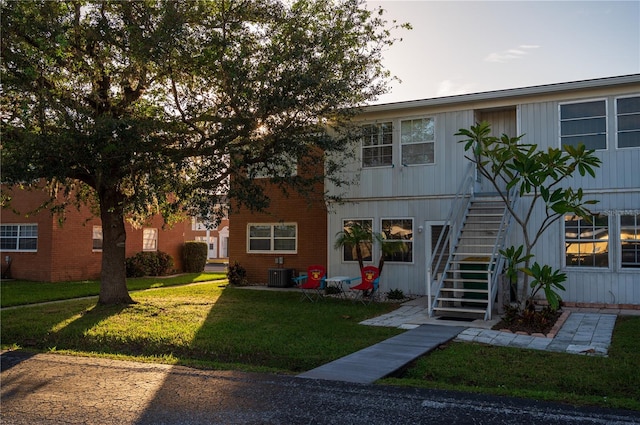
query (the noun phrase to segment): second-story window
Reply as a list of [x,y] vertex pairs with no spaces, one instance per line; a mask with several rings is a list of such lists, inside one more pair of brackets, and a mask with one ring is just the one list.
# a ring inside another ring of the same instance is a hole
[[617,147],[621,148],[640,147],[640,97],[627,97],[617,99],[616,105],[617,121]]
[[434,163],[434,146],[435,142],[434,122],[434,118],[421,118],[401,121],[402,165],[426,164],[430,164]]
[[598,100],[586,102],[565,104],[560,105],[560,132],[561,146],[570,145],[575,147],[582,143],[588,149],[593,149],[598,150],[607,148],[607,135],[606,100]]
[[393,129],[392,122],[385,122],[381,123],[364,125],[362,128],[362,168],[385,166],[391,166],[393,163],[393,147],[392,143]]

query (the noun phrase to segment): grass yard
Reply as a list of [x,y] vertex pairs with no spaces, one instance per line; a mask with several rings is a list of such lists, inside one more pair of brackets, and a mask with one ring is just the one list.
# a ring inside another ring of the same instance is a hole
[[[302,301],[298,292],[266,291],[229,287],[213,282],[196,285],[172,286],[164,283],[140,283],[141,287],[165,286],[158,289],[136,291],[131,294],[137,304],[113,307],[95,306],[95,299],[71,300],[63,302],[1,310],[2,349],[19,349],[103,356],[210,368],[295,374],[321,365],[403,332],[399,329],[358,325],[359,321],[392,311],[398,304],[375,303],[367,306],[335,299],[313,304]],[[453,342],[416,361],[402,375],[381,380],[385,384],[468,391],[589,405],[640,410],[640,317],[619,317],[608,357],[583,356],[458,342]],[[43,298],[51,288],[37,284],[42,293],[32,299]],[[6,295],[3,281],[3,303]],[[197,281],[201,275],[190,277]],[[75,283],[64,284],[75,288]]]
[[[70,299],[91,296],[98,296],[100,281],[54,282],[37,282],[21,280],[2,280],[0,284],[0,308],[50,301]],[[127,279],[127,286],[130,291],[172,286],[198,282],[226,279],[226,273],[192,273],[166,277],[156,277],[134,278]]]

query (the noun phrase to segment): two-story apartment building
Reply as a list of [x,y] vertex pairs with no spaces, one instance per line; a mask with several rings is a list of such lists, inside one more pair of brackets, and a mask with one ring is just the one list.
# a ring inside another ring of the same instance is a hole
[[[390,239],[404,241],[405,251],[387,259],[381,280],[381,291],[400,289],[406,294],[438,293],[438,271],[430,270],[432,254],[444,223],[451,225],[450,240],[452,252],[456,250],[454,236],[462,225],[448,221],[458,197],[466,199],[494,191],[486,182],[472,177],[473,183],[468,183],[470,161],[465,158],[464,147],[456,133],[481,121],[490,121],[494,134],[523,135],[522,143],[535,144],[541,149],[583,142],[602,162],[595,178],[578,176],[566,183],[572,187],[584,189],[586,199],[596,199],[598,203],[590,208],[598,217],[590,223],[578,217],[567,216],[555,223],[535,247],[535,260],[567,273],[566,290],[561,295],[565,302],[608,304],[640,304],[640,170],[640,74],[370,106],[356,118],[363,128],[363,137],[357,149],[357,159],[342,171],[359,182],[346,190],[343,203],[330,205],[331,214],[327,215],[328,275],[358,275],[358,265],[350,251],[332,249],[336,234],[352,221],[365,224]],[[522,244],[521,235],[513,225],[501,244],[506,246]],[[374,244],[369,261],[375,265],[381,253],[380,246]],[[529,199],[525,197],[518,202],[523,209]],[[339,191],[327,182],[328,193]],[[537,215],[531,222],[539,223],[542,217]],[[473,257],[473,249],[465,255]]]

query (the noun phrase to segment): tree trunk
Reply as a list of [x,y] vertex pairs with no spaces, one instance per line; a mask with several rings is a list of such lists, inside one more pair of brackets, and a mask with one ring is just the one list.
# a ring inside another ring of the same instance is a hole
[[100,293],[98,303],[103,305],[126,304],[132,304],[133,301],[128,292],[126,284],[125,249],[126,241],[126,235],[121,197],[114,188],[100,191],[100,208],[102,224],[103,239]]

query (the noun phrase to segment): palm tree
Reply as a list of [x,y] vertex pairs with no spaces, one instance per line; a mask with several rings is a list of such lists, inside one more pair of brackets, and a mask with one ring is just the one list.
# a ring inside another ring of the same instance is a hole
[[364,268],[362,249],[362,245],[368,243],[370,247],[373,242],[374,235],[371,229],[363,227],[359,224],[355,223],[346,226],[344,230],[340,232],[338,232],[336,241],[334,245],[335,249],[339,249],[345,247],[351,247],[355,248],[358,263],[361,270]]

